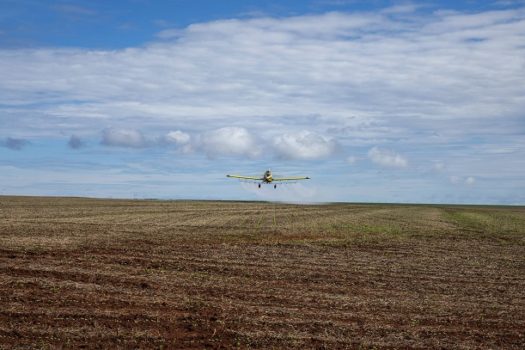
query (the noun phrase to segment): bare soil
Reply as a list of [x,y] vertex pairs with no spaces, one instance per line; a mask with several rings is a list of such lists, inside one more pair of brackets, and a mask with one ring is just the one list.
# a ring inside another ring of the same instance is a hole
[[7,197],[0,197],[0,348],[174,348],[195,349],[210,348],[385,349],[410,348],[471,349],[476,348],[525,349],[525,207],[378,205],[337,204],[308,206],[247,202],[139,201],[58,198]]

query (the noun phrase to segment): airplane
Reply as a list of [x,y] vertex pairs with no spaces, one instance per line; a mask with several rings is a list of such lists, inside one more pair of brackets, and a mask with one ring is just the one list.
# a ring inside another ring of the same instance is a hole
[[[262,177],[247,176],[235,175],[225,175],[230,178],[234,178],[244,180],[251,180],[257,182],[262,181],[258,183],[258,188],[261,188],[261,184],[270,184],[273,182],[286,182],[288,181],[293,182],[299,180],[303,180],[310,179],[310,177],[296,177],[274,178],[271,171],[271,170],[266,170]],[[274,184],[274,188],[276,188],[278,184]]]

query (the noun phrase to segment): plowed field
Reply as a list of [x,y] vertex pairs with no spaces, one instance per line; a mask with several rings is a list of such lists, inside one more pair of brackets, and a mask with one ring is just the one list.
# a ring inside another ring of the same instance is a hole
[[519,207],[435,206],[335,204],[306,206],[243,202],[137,201],[59,198],[0,197],[0,348],[261,348],[333,349],[344,348],[436,348],[467,349],[478,348],[525,349],[525,208]]

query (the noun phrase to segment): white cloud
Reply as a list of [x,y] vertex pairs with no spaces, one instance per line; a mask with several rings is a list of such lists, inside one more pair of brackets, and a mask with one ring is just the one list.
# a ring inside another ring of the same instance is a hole
[[358,159],[358,158],[354,156],[350,156],[346,158],[347,163],[352,165],[356,163]]
[[461,178],[458,176],[452,175],[454,176],[450,176],[449,179],[450,183],[455,184],[455,185],[460,183],[461,182]]
[[402,168],[406,167],[408,164],[407,160],[399,154],[391,150],[381,149],[377,147],[373,147],[373,148],[369,150],[368,155],[369,159],[373,162],[377,164],[385,167]]
[[475,177],[471,176],[469,176],[465,178],[459,176],[453,175],[454,176],[450,176],[449,179],[450,183],[455,184],[453,185],[464,184],[470,186],[474,185],[476,181]]
[[446,167],[444,162],[440,161],[435,161],[432,168],[436,171],[438,172],[442,172]]
[[255,158],[260,155],[262,150],[260,145],[254,136],[249,131],[244,128],[236,127],[225,127],[203,133],[198,140],[197,147],[205,152],[209,157],[214,158],[220,156],[240,156],[244,157]]
[[395,5],[385,8],[385,9],[381,11],[386,14],[403,14],[415,12],[417,10],[423,6],[419,4],[405,3],[407,4],[403,4]]
[[[126,129],[130,120],[135,121],[133,127],[143,130],[146,123],[164,129],[175,123],[183,128],[190,118],[197,126],[217,127],[230,124],[233,117],[243,127],[270,123],[285,128],[287,121],[302,123],[305,110],[312,115],[320,115],[317,130],[343,126],[350,115],[355,115],[364,124],[363,135],[367,135],[366,121],[374,120],[381,125],[371,125],[375,138],[388,137],[392,127],[398,127],[405,135],[413,130],[414,121],[426,128],[439,128],[442,133],[458,132],[449,123],[463,123],[473,118],[481,119],[518,117],[525,108],[523,92],[525,49],[522,44],[525,15],[523,9],[474,13],[438,12],[430,14],[406,12],[402,17],[390,16],[388,10],[374,13],[332,13],[281,18],[233,19],[194,24],[178,30],[169,29],[159,36],[175,38],[135,48],[116,50],[51,49],[0,50],[0,111],[9,119],[16,119],[9,130],[20,131],[34,124],[32,109],[25,105],[43,103],[38,109],[40,119],[45,118],[48,132],[56,132],[65,120],[72,121],[65,132],[72,133],[104,123]],[[475,133],[479,126],[461,129],[461,133]],[[499,129],[508,131],[507,123],[500,123]],[[396,9],[410,10],[410,6]]]
[[[519,189],[523,189],[523,112],[525,108],[525,45],[525,12],[523,8],[481,12],[417,11],[405,6],[375,12],[337,13],[292,17],[225,20],[194,24],[187,27],[161,32],[154,42],[119,50],[41,48],[0,50],[0,123],[3,135],[19,139],[58,138],[75,134],[87,140],[100,129],[109,126],[132,131],[128,136],[105,132],[106,144],[127,147],[142,147],[149,144],[143,135],[163,135],[175,127],[192,131],[190,140],[176,149],[206,152],[210,156],[230,155],[253,158],[261,155],[261,148],[286,158],[317,159],[333,153],[333,139],[351,155],[354,147],[380,145],[385,148],[411,149],[410,162],[416,168],[432,159],[447,159],[443,175],[458,174],[463,184],[471,174]],[[406,167],[406,159],[397,153],[383,156],[380,148],[374,156],[388,167]],[[495,152],[509,152],[496,155],[470,148],[474,138],[489,143]],[[296,130],[316,130],[325,136],[302,141]],[[226,125],[237,128],[237,132],[210,132]],[[361,162],[356,165],[367,167],[370,162]]]
[[278,155],[281,157],[289,159],[318,159],[327,157],[333,154],[336,150],[337,144],[334,140],[313,132],[307,131],[303,131],[295,133],[288,133],[275,137],[273,141],[273,145]]
[[184,30],[183,30],[176,28],[169,28],[171,29],[166,29],[159,32],[156,36],[161,39],[173,39],[182,37],[184,34]]
[[139,148],[146,147],[147,145],[146,139],[140,131],[131,129],[105,129],[102,134],[102,144],[107,146],[122,147],[135,148]]
[[72,17],[75,18],[75,16],[92,16],[97,14],[97,12],[88,8],[85,7],[72,4],[60,4],[58,5],[54,5],[53,8],[56,11]]
[[171,131],[164,136],[164,140],[169,143],[172,143],[178,145],[183,145],[187,144],[191,141],[191,137],[190,135],[179,130],[175,130],[177,131]]

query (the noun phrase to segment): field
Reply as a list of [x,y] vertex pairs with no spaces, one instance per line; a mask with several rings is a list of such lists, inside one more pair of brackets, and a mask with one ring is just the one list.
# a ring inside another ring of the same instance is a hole
[[525,349],[525,207],[511,207],[330,204],[306,206],[249,202],[137,201],[58,198],[5,197],[0,197],[0,348],[261,348],[334,349],[343,348],[382,349],[405,348],[439,348],[462,349],[482,348]]

